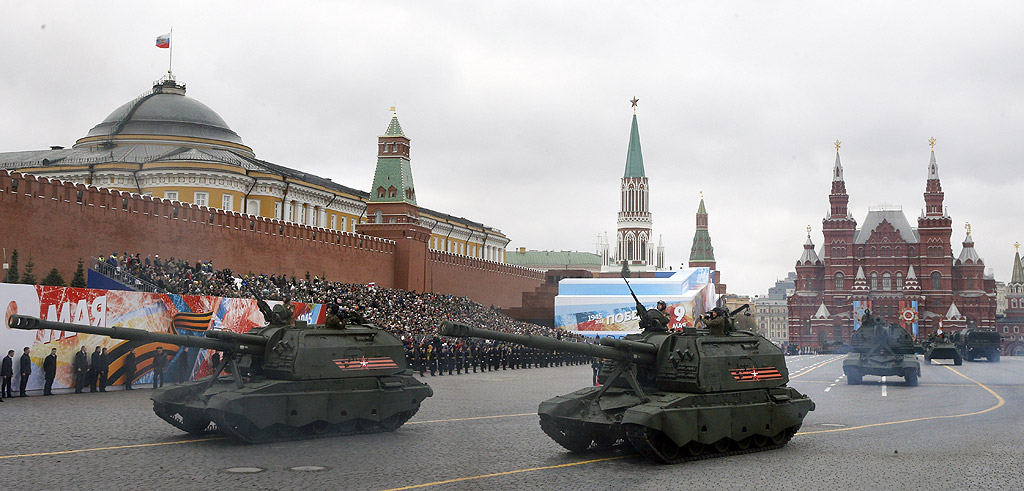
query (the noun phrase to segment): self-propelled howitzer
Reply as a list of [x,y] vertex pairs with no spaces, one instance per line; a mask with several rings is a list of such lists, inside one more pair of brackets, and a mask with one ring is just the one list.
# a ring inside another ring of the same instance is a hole
[[204,336],[180,335],[120,327],[101,327],[44,321],[33,317],[13,315],[8,323],[12,329],[50,329],[107,336],[140,344],[159,343],[222,351],[224,355],[219,365],[212,368],[215,376],[155,390],[152,395],[155,413],[170,424],[192,434],[210,431],[212,421],[217,430],[243,441],[253,443],[300,438],[395,430],[416,413],[422,401],[433,394],[431,388],[415,379],[406,365],[402,343],[391,334],[369,325],[351,326],[344,329],[325,329],[299,322],[295,326],[274,324],[245,333],[209,329]]
[[479,329],[447,321],[441,328],[441,335],[482,338],[521,344],[535,348],[573,352],[602,358],[604,362],[599,387],[589,387],[542,402],[538,410],[542,431],[573,453],[610,448],[621,442],[628,443],[652,460],[673,463],[715,455],[779,448],[795,435],[808,411],[814,410],[814,403],[806,396],[787,386],[788,373],[782,351],[764,338],[752,332],[730,330],[722,335],[711,335],[706,331],[689,328],[681,332],[657,331],[628,335],[623,339],[605,338],[598,344],[563,341],[541,336],[518,335]]

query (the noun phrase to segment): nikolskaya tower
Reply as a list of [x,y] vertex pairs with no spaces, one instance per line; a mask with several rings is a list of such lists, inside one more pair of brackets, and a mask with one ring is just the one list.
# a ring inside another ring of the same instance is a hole
[[600,252],[604,271],[617,271],[622,268],[623,263],[627,263],[631,272],[650,271],[664,268],[664,248],[660,240],[656,248],[653,242],[652,217],[649,206],[650,186],[645,174],[636,111],[638,99],[634,97],[631,101],[633,109],[633,115],[626,158],[625,169],[620,186],[620,210],[617,216],[616,248],[614,258],[610,257],[607,237],[600,238]]

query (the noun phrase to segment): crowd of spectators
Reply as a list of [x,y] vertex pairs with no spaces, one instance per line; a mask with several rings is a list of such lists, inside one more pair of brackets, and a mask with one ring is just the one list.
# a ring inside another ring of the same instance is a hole
[[519,321],[505,315],[499,309],[478,304],[467,297],[378,287],[374,285],[346,283],[327,281],[308,274],[299,278],[276,274],[238,274],[228,269],[215,269],[211,261],[190,262],[180,258],[155,256],[151,258],[125,252],[112,254],[101,260],[173,294],[231,297],[252,297],[253,290],[265,300],[282,300],[287,296],[294,302],[330,304],[336,302],[349,312],[357,313],[370,322],[391,332],[401,338],[418,342],[434,336],[442,322],[447,320],[465,323],[477,327],[511,333],[570,338],[577,337],[564,331]]

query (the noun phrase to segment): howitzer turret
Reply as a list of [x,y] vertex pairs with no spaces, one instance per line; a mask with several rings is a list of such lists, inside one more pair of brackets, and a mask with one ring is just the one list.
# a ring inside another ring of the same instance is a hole
[[[406,365],[402,342],[389,333],[370,325],[353,326],[342,329],[325,329],[300,323],[296,326],[270,325],[244,334],[223,330],[208,330],[199,335],[183,335],[120,327],[99,327],[46,321],[14,314],[8,323],[12,329],[50,329],[97,335],[126,340],[132,348],[152,342],[225,352],[219,365],[213,368],[214,376],[153,391],[154,412],[170,424],[190,433],[201,433],[214,428],[243,441],[252,443],[308,437],[395,430],[416,413],[422,400],[433,395],[430,387],[416,380]],[[230,376],[219,376],[227,370]]]
[[707,330],[687,329],[683,332],[649,331],[619,339],[605,338],[598,344],[563,341],[541,336],[518,335],[479,329],[447,321],[441,328],[441,335],[475,337],[521,344],[540,349],[567,351],[604,359],[598,387],[589,387],[542,402],[538,410],[542,430],[563,447],[576,453],[609,448],[621,443],[629,444],[654,461],[671,463],[740,451],[755,451],[781,447],[797,432],[807,412],[814,409],[814,403],[806,396],[787,386],[788,372],[782,351],[763,337],[747,331],[730,331],[720,335],[711,335]]

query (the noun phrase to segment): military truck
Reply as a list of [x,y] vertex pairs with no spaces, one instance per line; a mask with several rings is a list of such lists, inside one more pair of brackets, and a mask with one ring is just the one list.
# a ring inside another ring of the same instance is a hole
[[862,317],[861,326],[851,335],[851,351],[842,365],[849,385],[862,384],[864,375],[883,376],[899,376],[904,378],[907,386],[917,386],[920,375],[920,364],[916,357],[913,337],[901,326],[885,322],[881,317],[872,316],[869,310]]
[[951,337],[960,356],[967,361],[974,361],[980,358],[985,358],[990,362],[999,362],[1001,354],[1001,338],[999,333],[995,330],[970,327],[953,333]]

